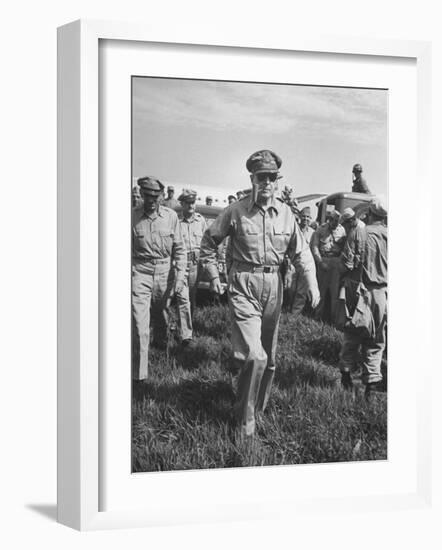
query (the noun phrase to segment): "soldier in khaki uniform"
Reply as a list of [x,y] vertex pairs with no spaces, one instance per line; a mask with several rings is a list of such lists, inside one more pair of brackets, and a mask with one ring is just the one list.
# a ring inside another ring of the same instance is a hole
[[370,312],[361,325],[355,328],[353,316],[352,323],[344,328],[344,337],[340,357],[340,367],[343,387],[350,390],[353,386],[351,374],[356,367],[358,360],[362,358],[362,380],[365,385],[366,398],[370,398],[372,392],[377,390],[382,379],[381,363],[386,344],[387,304],[388,260],[388,233],[386,225],[387,211],[386,205],[380,197],[375,197],[369,205],[368,225],[355,227],[354,243],[347,243],[341,257],[344,269],[344,279],[346,302],[350,316],[354,315],[357,308],[360,313],[365,307]]
[[[180,292],[183,285],[187,261],[186,251],[177,214],[173,211],[158,204],[164,187],[160,181],[152,177],[145,177],[137,180],[144,200],[144,206],[134,210],[132,216],[132,304],[133,380],[145,380],[148,374],[148,355],[150,331],[150,317],[152,312],[154,341],[164,343],[167,324],[167,302],[172,292]],[[175,263],[175,278],[172,266],[173,259]]]
[[[306,282],[304,280],[296,271],[292,278],[290,293],[289,306],[290,311],[296,315],[301,314],[307,302],[307,290],[304,283]],[[310,245],[311,239],[314,233],[314,231],[310,225],[312,220],[310,207],[306,206],[300,212],[300,225],[299,223],[300,230],[307,244]]]
[[251,175],[253,190],[249,196],[227,207],[218,217],[204,235],[201,245],[201,260],[208,272],[211,280],[211,289],[220,294],[222,290],[216,258],[217,247],[226,237],[230,237],[232,263],[229,273],[228,295],[232,321],[232,343],[234,360],[239,368],[236,411],[244,435],[253,435],[255,428],[255,412],[264,411],[268,400],[275,370],[275,360],[278,330],[283,294],[283,286],[280,269],[286,253],[306,279],[312,303],[316,305],[319,299],[314,263],[310,250],[301,235],[293,213],[288,205],[275,198],[275,184],[282,161],[274,152],[263,150],[255,153],[248,159],[246,166]]
[[192,324],[192,317],[195,304],[201,239],[207,227],[205,218],[200,214],[195,211],[195,204],[197,195],[196,191],[186,188],[178,198],[182,206],[182,218],[180,222],[182,235],[187,249],[187,267],[184,280],[184,284],[181,290],[176,293],[180,324],[182,345],[187,346],[192,342],[193,329]]
[[321,298],[321,300],[316,313],[319,318],[326,322],[335,323],[341,271],[340,255],[345,244],[346,234],[344,228],[339,224],[340,214],[336,209],[329,213],[327,221],[318,228],[312,236],[310,244],[313,255],[316,262],[318,281]]
[[352,192],[363,193],[370,194],[371,192],[368,186],[366,181],[362,175],[363,170],[362,165],[358,163],[353,166],[352,171]]

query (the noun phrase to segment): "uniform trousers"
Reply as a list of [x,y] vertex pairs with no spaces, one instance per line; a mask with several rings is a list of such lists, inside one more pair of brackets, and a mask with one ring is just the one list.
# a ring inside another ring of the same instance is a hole
[[357,330],[344,330],[344,337],[340,355],[340,368],[341,372],[351,373],[355,369],[360,357],[362,365],[362,381],[364,384],[377,382],[382,380],[381,367],[382,358],[386,343],[387,298],[387,293],[386,288],[376,288],[368,291],[369,302],[373,317],[376,333],[371,339],[363,335]]
[[234,361],[239,370],[236,401],[236,413],[243,432],[247,435],[253,434],[255,429],[255,413],[264,410],[268,401],[275,371],[275,362],[277,339],[282,302],[283,288],[282,279],[278,270],[272,273],[239,271],[233,266],[229,274],[228,298],[232,321],[232,344]]
[[341,261],[339,257],[324,257],[323,260],[325,268],[321,265],[317,268],[317,277],[320,294],[320,302],[317,309],[316,314],[319,319],[334,324],[336,321],[336,314],[338,302],[340,282],[340,274]]
[[198,262],[190,262],[187,267],[187,268],[182,289],[176,293],[177,306],[182,340],[192,339],[193,331],[192,319],[195,306],[198,274]]
[[148,378],[148,355],[150,335],[150,325],[152,316],[153,334],[154,340],[159,343],[165,343],[167,336],[167,327],[168,315],[167,306],[174,280],[170,258],[161,263],[140,263],[133,265],[132,270],[132,375],[134,380],[143,380]]
[[295,271],[293,276],[292,283],[292,287],[291,291],[292,299],[290,306],[290,311],[296,315],[300,315],[304,309],[307,301],[308,292],[308,288],[305,279],[305,277],[301,276],[299,272]]

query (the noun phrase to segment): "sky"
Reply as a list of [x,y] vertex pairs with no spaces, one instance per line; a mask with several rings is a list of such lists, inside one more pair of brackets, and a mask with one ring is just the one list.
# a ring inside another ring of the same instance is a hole
[[174,183],[178,192],[184,187],[195,187],[220,195],[227,194],[249,186],[249,175],[245,166],[247,158],[254,152],[261,149],[269,149],[276,152],[282,159],[281,182],[292,187],[296,196],[312,193],[327,193],[352,190],[352,166],[356,163],[362,164],[369,188],[376,194],[387,194],[388,164],[388,91],[384,90],[273,84],[134,77],[132,110],[133,130],[133,177],[152,175],[166,183]]

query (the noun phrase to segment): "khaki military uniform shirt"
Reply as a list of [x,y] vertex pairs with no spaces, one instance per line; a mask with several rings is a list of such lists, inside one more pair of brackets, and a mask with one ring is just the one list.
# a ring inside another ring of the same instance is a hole
[[162,206],[164,206],[168,208],[173,209],[177,208],[180,204],[179,205],[179,201],[174,198],[168,199],[169,198],[165,198],[162,202]]
[[361,176],[354,179],[353,182],[352,188],[352,192],[370,194],[370,191],[365,179]]
[[159,206],[157,211],[148,216],[142,208],[134,209],[132,217],[133,234],[132,245],[132,258],[134,263],[148,263],[156,260],[160,260],[170,258],[175,261],[175,266],[178,272],[186,270],[187,260],[186,248],[181,231],[181,227],[176,212],[168,208]]
[[313,255],[316,261],[320,263],[323,258],[332,257],[336,257],[340,255],[342,251],[346,238],[346,234],[344,228],[339,224],[336,229],[332,230],[327,222],[319,227],[313,234],[310,244]]
[[312,227],[308,226],[307,226],[303,228],[300,227],[301,232],[307,244],[310,244],[311,240],[312,237],[315,231]]
[[230,237],[229,251],[233,265],[242,263],[252,266],[280,266],[286,254],[300,272],[304,272],[312,285],[316,285],[315,274],[315,267],[310,250],[301,233],[294,214],[286,204],[276,199],[265,209],[257,205],[251,196],[232,204],[223,210],[204,235],[201,245],[201,261],[208,271],[210,280],[219,276],[216,255],[217,247],[226,237]]
[[207,224],[205,219],[200,213],[195,213],[189,218],[184,218],[180,219],[181,231],[186,247],[188,256],[193,254],[193,258],[189,258],[189,260],[198,260],[199,258],[200,247],[203,234],[207,228]]

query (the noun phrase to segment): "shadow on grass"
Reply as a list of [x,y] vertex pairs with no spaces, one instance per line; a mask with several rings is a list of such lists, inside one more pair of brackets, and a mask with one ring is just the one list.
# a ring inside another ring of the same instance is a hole
[[219,422],[231,423],[233,419],[234,394],[231,386],[227,381],[217,380],[186,379],[176,383],[160,383],[148,382],[144,385],[142,390],[134,394],[135,401],[141,406],[145,397],[158,405],[167,405],[180,412],[189,420],[199,420],[204,419]]
[[339,373],[329,372],[331,371],[310,365],[294,365],[293,368],[277,369],[275,375],[275,385],[281,389],[285,389],[297,387],[301,385],[308,385],[313,387],[332,388],[336,386],[336,381],[339,377]]

